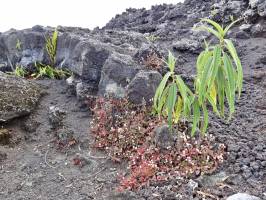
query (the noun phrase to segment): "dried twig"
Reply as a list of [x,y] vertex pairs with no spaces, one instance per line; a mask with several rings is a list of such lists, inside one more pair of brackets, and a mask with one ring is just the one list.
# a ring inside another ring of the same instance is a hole
[[219,200],[219,198],[214,196],[214,195],[200,191],[197,191],[198,194],[204,196],[202,197],[206,197],[206,196],[216,200]]
[[88,178],[89,178],[93,177],[97,175],[106,169],[106,167],[104,167],[95,173],[87,177]]

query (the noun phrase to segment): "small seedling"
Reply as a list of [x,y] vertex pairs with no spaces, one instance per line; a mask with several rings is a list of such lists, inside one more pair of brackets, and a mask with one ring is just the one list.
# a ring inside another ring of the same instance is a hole
[[150,42],[154,42],[159,39],[161,38],[159,36],[151,35],[146,37],[145,38]]
[[21,50],[21,46],[22,46],[21,42],[18,38],[16,44],[16,49],[19,50]]
[[26,70],[25,70],[23,66],[17,65],[16,66],[16,67],[14,71],[9,73],[9,74],[14,75],[18,77],[23,77],[23,78],[28,74]]

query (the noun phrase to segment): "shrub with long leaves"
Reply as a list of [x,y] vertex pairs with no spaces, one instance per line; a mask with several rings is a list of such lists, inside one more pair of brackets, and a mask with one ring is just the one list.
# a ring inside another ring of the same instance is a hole
[[[188,119],[191,117],[193,123],[191,133],[193,137],[198,127],[200,127],[202,134],[205,134],[209,123],[209,112],[206,106],[210,105],[215,113],[219,116],[224,117],[226,101],[229,109],[229,119],[231,119],[232,115],[235,111],[235,93],[238,92],[238,97],[240,97],[243,79],[243,74],[242,65],[233,42],[225,37],[229,30],[237,21],[232,22],[230,25],[224,28],[217,23],[209,19],[201,19],[209,25],[203,25],[199,28],[212,34],[220,41],[216,44],[210,45],[205,42],[206,46],[205,50],[198,55],[197,64],[197,72],[194,84],[194,92],[192,92],[180,77],[174,73],[175,59],[170,52],[166,64],[170,70],[163,78],[157,89],[154,99],[154,104],[155,112],[161,115],[167,116],[170,129],[172,126],[173,122],[177,123],[181,117]],[[178,88],[179,94],[177,91]]]

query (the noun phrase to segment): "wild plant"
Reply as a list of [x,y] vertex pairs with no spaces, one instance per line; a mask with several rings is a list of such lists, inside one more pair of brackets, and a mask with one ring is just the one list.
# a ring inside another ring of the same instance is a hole
[[50,61],[52,66],[54,66],[56,61],[56,55],[57,43],[58,35],[58,31],[55,29],[52,35],[53,36],[45,37],[46,45],[45,43],[45,48],[49,56]]
[[23,77],[23,78],[28,74],[26,70],[25,70],[23,66],[17,65],[16,66],[16,67],[14,71],[9,73],[9,74],[14,75],[18,77]]
[[21,50],[22,43],[21,42],[19,39],[17,39],[16,44],[16,48],[17,50]]
[[68,71],[63,69],[58,69],[53,67],[49,65],[45,65],[41,63],[35,63],[36,71],[35,73],[31,74],[32,77],[36,79],[41,78],[48,77],[46,78],[53,79],[60,79],[65,78],[71,75],[72,74]]
[[154,42],[160,39],[160,37],[158,36],[156,36],[152,34],[150,35],[145,37],[148,41],[153,43]]
[[207,22],[208,25],[203,25],[199,28],[212,34],[217,38],[219,42],[212,45],[205,43],[205,49],[198,57],[196,66],[197,70],[196,77],[194,81],[194,91],[192,92],[188,86],[184,82],[179,75],[176,75],[174,71],[176,60],[170,51],[166,63],[170,71],[166,73],[156,91],[154,98],[154,110],[159,116],[163,115],[167,118],[169,126],[172,130],[173,122],[177,124],[180,118],[184,118],[188,120],[192,117],[192,126],[191,135],[194,136],[197,129],[199,126],[203,135],[206,133],[209,121],[209,112],[207,108],[210,104],[215,114],[224,118],[225,114],[225,106],[227,101],[229,113],[228,119],[231,119],[232,115],[235,111],[235,93],[238,92],[238,97],[240,97],[243,79],[243,73],[242,66],[235,47],[232,41],[225,38],[226,35],[230,29],[237,21],[232,22],[230,25],[224,28],[217,23],[209,19],[202,19],[203,22]]

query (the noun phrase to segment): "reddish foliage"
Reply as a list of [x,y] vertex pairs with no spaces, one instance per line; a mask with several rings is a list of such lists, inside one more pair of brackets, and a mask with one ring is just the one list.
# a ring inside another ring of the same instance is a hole
[[[175,147],[167,150],[161,150],[151,145],[143,150],[143,147],[140,147],[134,155],[130,159],[129,165],[131,172],[129,176],[121,180],[121,189],[136,189],[147,183],[151,181],[159,181],[168,180],[177,176],[188,177],[192,175],[198,175],[202,172],[211,172],[216,169],[219,163],[223,162],[224,149],[224,145],[219,145],[219,147],[215,150],[207,140],[203,140],[199,146],[192,140],[187,138]],[[144,173],[142,174],[138,174],[139,171],[143,171],[143,166],[149,166],[153,173],[152,175]],[[138,175],[142,175],[142,179],[138,178]],[[129,184],[129,183],[134,181],[135,185]]]
[[81,166],[82,166],[82,162],[80,158],[74,158],[73,161],[74,165]]
[[144,59],[143,59],[142,63],[149,69],[154,70],[159,70],[161,69],[163,65],[163,61],[161,57],[159,57],[157,53],[153,52],[151,53]]
[[159,149],[152,143],[154,128],[163,122],[150,114],[150,109],[143,106],[137,106],[131,105],[125,100],[106,99],[100,98],[96,100],[96,105],[94,109],[94,119],[92,132],[95,134],[95,147],[105,150],[114,160],[119,162],[123,159],[129,160],[129,175],[121,178],[121,185],[120,190],[130,189],[134,190],[153,182],[169,180],[177,176],[187,177],[193,175],[198,175],[202,172],[211,172],[216,169],[219,163],[223,162],[224,154],[224,145],[218,145],[217,149],[212,146],[212,141],[206,138],[199,140],[192,139],[184,133],[187,128],[184,123],[179,128],[182,134],[179,138],[175,146],[166,150]]
[[151,116],[149,111],[145,107],[132,105],[126,100],[106,99],[100,98],[97,99],[95,108],[93,110],[95,115],[92,128],[92,132],[95,136],[95,147],[106,150],[115,161],[120,161],[121,159],[128,158],[141,146],[145,143],[147,139],[151,138],[153,131],[155,127],[160,121],[156,118]]

